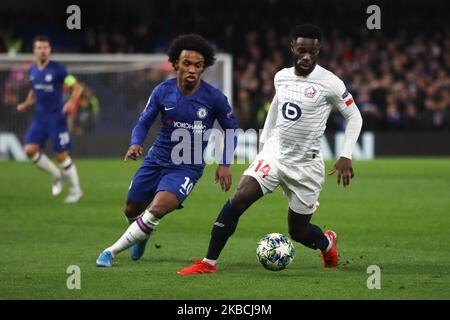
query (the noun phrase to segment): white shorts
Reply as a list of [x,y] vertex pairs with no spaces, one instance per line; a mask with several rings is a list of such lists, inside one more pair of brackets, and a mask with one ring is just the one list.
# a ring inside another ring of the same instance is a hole
[[250,176],[256,179],[260,185],[264,195],[272,192],[281,184],[285,194],[288,198],[289,208],[297,213],[307,215],[314,213],[319,204],[318,199],[324,182],[325,170],[323,160],[319,153],[315,158],[298,165],[285,165],[281,163],[275,158],[267,148],[263,148],[263,150],[258,154],[253,162],[244,173],[244,175]]

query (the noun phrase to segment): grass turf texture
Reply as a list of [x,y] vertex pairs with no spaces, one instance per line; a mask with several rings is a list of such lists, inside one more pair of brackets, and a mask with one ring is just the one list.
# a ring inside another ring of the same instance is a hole
[[[312,221],[325,229],[332,228],[337,232],[342,265],[335,269],[324,269],[317,252],[296,244],[297,254],[292,264],[285,271],[271,272],[261,268],[255,257],[256,244],[264,234],[272,232],[287,233],[287,202],[280,189],[255,204],[241,219],[238,229],[224,250],[218,265],[219,273],[211,275],[189,276],[176,275],[176,271],[189,265],[189,260],[202,258],[206,250],[212,224],[226,199],[231,193],[223,194],[213,182],[214,166],[210,166],[185,203],[185,208],[167,216],[153,235],[143,258],[137,262],[131,261],[128,250],[117,257],[113,269],[99,269],[94,266],[99,253],[119,237],[127,227],[122,209],[129,183],[139,164],[112,160],[76,160],[85,195],[80,204],[63,205],[63,195],[54,199],[50,194],[51,179],[28,163],[0,162],[0,257],[0,299],[263,299],[450,299],[450,257],[448,253],[450,222],[450,159],[380,159],[370,162],[355,162],[356,177],[348,189],[337,187],[334,176],[328,177],[320,199],[321,205]],[[81,290],[68,290],[66,285],[68,265],[78,265],[81,269]],[[381,290],[368,290],[366,284],[369,265],[381,266]],[[246,166],[234,165],[233,191]],[[333,163],[327,163],[328,171]]]

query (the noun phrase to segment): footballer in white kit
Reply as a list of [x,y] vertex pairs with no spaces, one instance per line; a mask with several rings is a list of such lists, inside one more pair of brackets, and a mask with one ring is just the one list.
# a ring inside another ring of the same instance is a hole
[[280,184],[289,200],[289,207],[295,212],[301,214],[311,214],[317,209],[317,202],[324,180],[324,164],[320,151],[321,139],[325,130],[328,117],[333,107],[337,107],[347,121],[346,138],[345,145],[340,156],[351,160],[353,147],[357,141],[361,127],[361,117],[352,97],[341,80],[331,72],[320,66],[316,65],[313,71],[306,76],[296,76],[294,67],[283,69],[276,74],[274,82],[276,93],[271,105],[260,140],[265,146],[244,174],[255,178],[259,183],[264,194],[271,192]]
[[329,230],[324,232],[316,225],[310,223],[313,214],[316,210],[325,175],[325,169],[320,150],[321,139],[325,130],[328,117],[333,107],[337,108],[346,120],[345,140],[343,149],[330,174],[337,172],[337,184],[343,183],[344,187],[348,186],[354,175],[352,164],[352,152],[360,133],[362,125],[361,115],[352,97],[341,80],[336,75],[317,64],[318,57],[321,46],[321,31],[316,25],[304,24],[296,27],[292,30],[290,48],[293,58],[294,66],[280,71],[276,74],[274,81],[276,92],[269,111],[260,141],[264,144],[262,150],[244,173],[235,193],[222,209],[212,228],[210,243],[205,258],[178,272],[180,274],[213,273],[217,271],[216,262],[228,239],[234,232],[240,217],[254,202],[281,185],[288,199],[288,221],[289,233],[292,239],[312,249],[319,249],[325,268],[337,267],[339,258],[336,245],[337,241],[336,232]]

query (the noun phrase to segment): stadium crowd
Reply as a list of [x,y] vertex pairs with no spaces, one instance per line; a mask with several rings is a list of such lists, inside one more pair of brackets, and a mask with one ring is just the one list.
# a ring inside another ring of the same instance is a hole
[[[230,52],[234,60],[233,84],[234,92],[234,107],[241,128],[257,128],[262,126],[274,92],[273,79],[276,72],[282,68],[291,65],[289,50],[289,31],[294,22],[305,20],[316,23],[322,27],[324,32],[324,43],[319,63],[337,74],[347,85],[363,115],[365,130],[450,130],[450,46],[449,29],[445,25],[440,28],[439,16],[425,27],[410,31],[407,23],[421,23],[421,16],[410,22],[407,15],[393,19],[381,30],[368,30],[363,22],[350,19],[340,19],[335,17],[353,16],[354,12],[348,4],[342,8],[339,2],[330,2],[329,12],[318,11],[313,1],[302,2],[301,9],[312,14],[300,14],[285,0],[260,1],[258,6],[252,6],[252,1],[229,4],[224,3],[222,10],[215,10],[208,4],[192,6],[186,1],[180,1],[170,7],[170,19],[153,14],[151,19],[144,20],[136,18],[131,25],[127,21],[117,22],[113,25],[103,24],[88,24],[78,35],[77,51],[85,53],[140,53],[164,51],[174,34],[190,32],[200,32],[213,41],[219,51]],[[341,116],[334,110],[327,126],[332,130],[342,130],[344,124]],[[2,42],[0,49],[7,50],[6,41]],[[163,9],[154,4],[153,13]],[[283,12],[283,19],[277,19],[277,12]],[[17,41],[8,41],[14,44],[17,51]],[[407,27],[398,28],[402,24]]]

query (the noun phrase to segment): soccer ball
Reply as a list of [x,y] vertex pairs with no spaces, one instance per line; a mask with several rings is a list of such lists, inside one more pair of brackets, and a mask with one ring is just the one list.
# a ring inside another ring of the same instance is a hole
[[269,270],[274,271],[279,271],[284,269],[291,263],[294,258],[295,254],[295,249],[290,239],[286,236],[279,233],[271,233],[264,236],[258,243],[256,253],[258,260],[263,267]]

